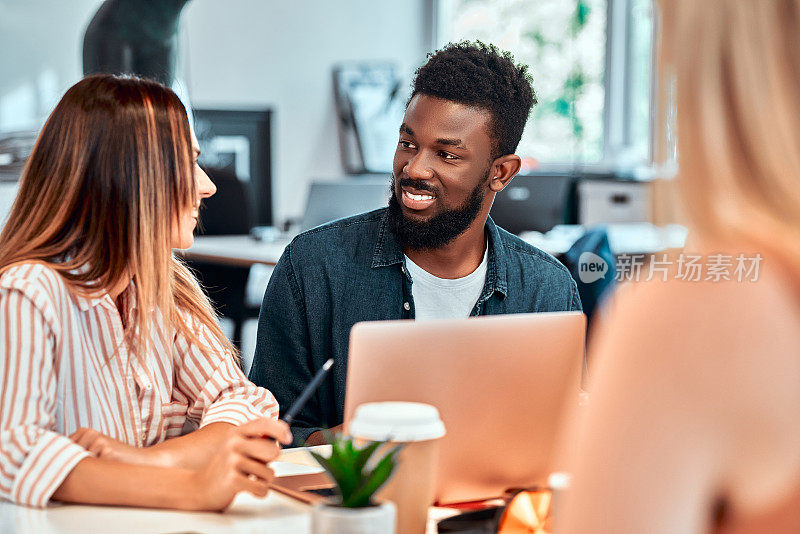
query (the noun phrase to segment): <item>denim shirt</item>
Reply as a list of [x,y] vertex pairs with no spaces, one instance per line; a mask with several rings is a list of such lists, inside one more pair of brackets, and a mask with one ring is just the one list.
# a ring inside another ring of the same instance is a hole
[[[411,286],[412,281],[405,268],[403,252],[389,229],[385,208],[332,222],[300,234],[287,246],[270,279],[261,307],[255,355],[249,377],[254,383],[270,390],[278,401],[282,415],[329,357],[335,359],[334,365],[325,381],[297,416],[292,426],[295,446],[301,446],[312,432],[342,424],[350,329],[356,322],[415,318]],[[582,310],[576,284],[566,268],[553,257],[499,228],[489,218],[486,223],[489,250],[487,275],[483,290],[470,315],[481,315]]]

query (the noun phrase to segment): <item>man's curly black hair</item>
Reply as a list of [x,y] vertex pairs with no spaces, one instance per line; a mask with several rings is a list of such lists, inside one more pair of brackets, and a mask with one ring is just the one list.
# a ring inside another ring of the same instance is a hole
[[500,50],[496,46],[479,42],[463,41],[449,44],[429,56],[428,62],[417,70],[413,81],[411,98],[418,94],[431,96],[487,110],[492,114],[492,136],[494,143],[492,158],[514,153],[520,140],[531,109],[537,102],[527,65],[515,63],[512,53]]

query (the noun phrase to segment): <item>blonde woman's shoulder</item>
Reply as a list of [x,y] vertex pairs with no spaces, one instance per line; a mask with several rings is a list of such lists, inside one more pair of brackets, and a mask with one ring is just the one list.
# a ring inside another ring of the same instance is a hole
[[725,276],[703,274],[699,279],[673,277],[623,285],[604,311],[604,322],[613,324],[620,330],[646,332],[653,345],[670,346],[676,351],[674,358],[691,357],[700,351],[705,361],[733,361],[741,357],[743,364],[751,363],[755,357],[762,364],[770,361],[775,364],[800,365],[800,345],[800,280],[791,277],[778,261],[762,254],[757,272],[742,277],[734,276],[732,270]]
[[672,280],[626,285],[611,305],[594,349],[601,356],[596,371],[612,390],[637,382],[657,392],[653,405],[667,407],[676,418],[676,431],[693,434],[694,440],[713,439],[718,454],[726,460],[730,499],[742,510],[755,510],[767,505],[778,495],[800,485],[800,421],[795,413],[800,397],[800,283],[775,259],[764,255],[756,280]]

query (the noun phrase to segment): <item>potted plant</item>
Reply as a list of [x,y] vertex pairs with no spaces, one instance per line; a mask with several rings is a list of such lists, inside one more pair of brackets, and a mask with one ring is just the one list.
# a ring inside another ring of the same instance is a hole
[[309,451],[316,460],[327,472],[336,485],[337,496],[334,502],[316,505],[312,512],[312,533],[317,534],[394,534],[396,511],[392,502],[376,503],[373,498],[376,492],[388,481],[395,469],[397,455],[402,446],[396,446],[376,456],[376,452],[386,442],[371,442],[362,447],[357,447],[352,437],[333,436],[329,434],[327,439],[331,444],[331,457],[325,457],[313,451]]

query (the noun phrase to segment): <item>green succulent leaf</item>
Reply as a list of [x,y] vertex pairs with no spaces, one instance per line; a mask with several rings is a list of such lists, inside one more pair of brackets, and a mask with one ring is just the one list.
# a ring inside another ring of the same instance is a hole
[[374,495],[390,477],[396,466],[397,456],[403,445],[396,446],[382,455],[380,459],[370,468],[370,460],[385,442],[372,442],[362,448],[355,447],[354,439],[331,435],[328,431],[327,436],[331,444],[331,455],[327,458],[313,451],[309,451],[312,456],[329,474],[336,483],[343,507],[353,508],[370,506]]
[[371,503],[373,495],[386,483],[392,474],[396,466],[396,457],[402,446],[396,446],[382,458],[368,476],[366,476],[361,485],[351,494],[345,499],[343,495],[342,506],[354,508],[369,506]]
[[331,476],[337,486],[338,493],[343,496],[352,492],[357,487],[357,480],[353,473],[349,471],[332,457],[326,458],[313,451],[309,451],[315,459]]
[[342,439],[340,436],[334,436],[329,430],[325,429],[323,431],[323,435],[326,441],[331,444],[332,448],[332,452],[331,456],[343,457],[344,453]]
[[354,463],[354,468],[358,473],[362,473],[369,459],[384,442],[373,442],[368,445],[362,449],[360,449]]

